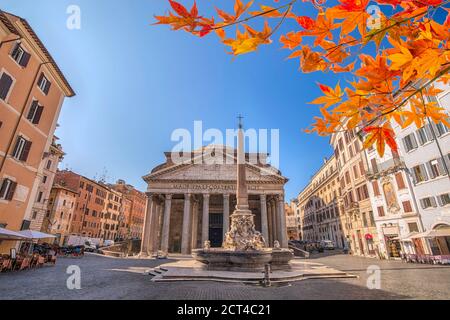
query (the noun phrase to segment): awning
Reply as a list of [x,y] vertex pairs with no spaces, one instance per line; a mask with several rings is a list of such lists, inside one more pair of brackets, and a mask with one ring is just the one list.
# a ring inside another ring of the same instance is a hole
[[0,240],[23,240],[28,239],[27,237],[17,232],[5,229],[6,228],[0,228]]
[[41,239],[56,238],[56,236],[54,235],[43,233],[38,231],[30,230],[24,230],[19,232],[20,234],[29,239]]
[[368,240],[372,240],[373,238],[374,237],[370,234],[369,233],[365,234],[365,239]]

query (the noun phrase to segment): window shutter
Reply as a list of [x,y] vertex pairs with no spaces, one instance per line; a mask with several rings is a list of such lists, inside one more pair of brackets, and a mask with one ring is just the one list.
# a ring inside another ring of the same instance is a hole
[[406,142],[406,137],[402,139],[402,141],[404,148],[406,151],[407,153],[409,150],[408,146]]
[[439,206],[443,206],[442,196],[440,195],[437,196]]
[[430,162],[427,162],[426,165],[427,168],[429,173],[430,179],[434,179],[435,177],[435,176],[432,169],[431,164]]
[[5,197],[4,195],[6,191],[6,189],[5,191],[8,179],[3,179],[2,184],[0,188],[0,197]]
[[411,139],[413,146],[414,149],[418,147],[417,141],[414,134],[411,134]]
[[421,199],[419,200],[422,208],[425,209],[426,207],[425,206],[424,199]]
[[13,181],[11,181],[10,187],[8,191],[8,193],[6,197],[6,200],[12,200],[17,186],[17,183]]
[[0,81],[0,99],[5,100],[7,96],[13,81],[11,77],[5,73],[3,73],[1,78]]
[[44,75],[45,74],[41,73],[38,80],[38,86],[40,86],[42,81],[44,77]]
[[430,200],[433,207],[437,207],[436,198],[434,197],[430,197]]
[[28,157],[31,148],[32,142],[30,141],[25,141],[24,147],[21,155],[20,156],[20,160],[22,161],[26,161]]
[[19,147],[19,142],[21,137],[19,135],[16,140],[16,143],[12,153],[13,156],[16,155],[18,147]]
[[40,120],[43,110],[43,106],[38,106],[37,109],[36,114],[32,122],[34,124],[38,124]]
[[428,180],[428,176],[426,171],[425,166],[426,165],[422,164],[420,166],[421,172],[422,172],[424,177],[424,181],[427,181]]
[[30,108],[27,118],[28,120],[32,120],[33,118],[34,113],[35,115],[35,111],[38,106],[38,101],[34,100],[33,101]]
[[28,64],[31,56],[29,53],[25,52],[24,53],[24,54],[19,64],[23,67],[25,68]]
[[432,130],[433,130],[430,125],[426,125],[425,128],[426,133],[427,135],[428,141],[432,141],[434,140],[434,136]]
[[397,172],[399,173],[395,174],[396,181],[398,189],[401,190],[406,188],[403,178],[403,176],[401,172]]
[[48,78],[46,84],[46,85],[44,89],[44,93],[47,95],[49,92],[51,85],[51,84],[48,80]]

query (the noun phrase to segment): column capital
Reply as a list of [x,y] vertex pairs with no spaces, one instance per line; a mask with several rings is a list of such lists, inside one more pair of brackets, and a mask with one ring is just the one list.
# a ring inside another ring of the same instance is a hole
[[203,193],[203,198],[210,198],[210,193]]
[[185,200],[190,199],[190,198],[192,194],[190,193],[184,193]]
[[229,199],[230,198],[230,194],[226,193],[224,193],[223,196],[224,198],[228,198]]
[[173,194],[165,194],[165,199],[167,200],[171,200],[173,196]]
[[261,202],[262,202],[266,203],[267,199],[267,195],[265,194],[260,194],[260,198]]

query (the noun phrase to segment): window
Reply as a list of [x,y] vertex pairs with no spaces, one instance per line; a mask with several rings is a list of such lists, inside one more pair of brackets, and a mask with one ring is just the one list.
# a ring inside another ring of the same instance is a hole
[[425,165],[421,164],[412,168],[412,172],[414,181],[414,183],[418,183],[429,180],[426,172]]
[[22,161],[26,161],[31,148],[31,142],[20,136],[17,139],[15,147],[13,151],[12,156],[16,159]]
[[46,169],[49,170],[50,170],[52,163],[52,161],[50,160],[48,160],[46,165]]
[[398,189],[401,190],[406,188],[405,182],[404,181],[403,176],[401,172],[399,172],[395,174],[395,177]]
[[413,211],[412,208],[410,201],[404,201],[402,202],[403,208],[405,213],[409,213]]
[[435,178],[439,176],[444,175],[446,174],[444,168],[444,164],[442,158],[438,158],[440,159],[435,159],[428,162],[426,164],[431,179]]
[[42,182],[45,184],[47,180],[47,176],[43,176],[43,178]]
[[412,150],[417,148],[418,146],[416,139],[413,132],[403,138],[403,143],[406,151],[408,152]]
[[17,186],[17,183],[7,178],[3,180],[0,190],[0,199],[7,200],[12,200],[13,198],[14,193]]
[[50,81],[47,79],[43,73],[41,73],[38,83],[38,86],[45,95],[47,95],[49,92],[51,85]]
[[356,164],[354,167],[353,165],[353,170],[355,179],[358,179],[359,177],[358,172]]
[[417,134],[420,145],[422,145],[428,142],[433,140],[433,137],[430,126],[428,125],[426,125],[424,126],[418,130],[417,129]]
[[371,164],[373,172],[374,173],[378,173],[379,171],[378,172],[378,167],[377,162],[375,158],[374,158],[372,159],[371,160]]
[[418,226],[417,223],[408,223],[408,226],[409,232],[419,232]]
[[40,120],[43,111],[43,107],[38,104],[38,101],[34,100],[33,101],[29,111],[27,117],[28,120],[34,124],[38,124]]
[[433,197],[428,197],[420,200],[420,203],[423,209],[431,208],[432,207],[436,207],[436,199]]
[[380,206],[377,208],[378,214],[379,217],[384,217],[385,215],[384,208],[383,206]]
[[350,184],[350,175],[348,171],[345,173],[345,179],[347,184]]
[[34,221],[36,219],[37,215],[37,211],[33,211],[32,218]]
[[436,126],[437,136],[439,136],[439,137],[443,135],[448,132],[449,129],[448,129],[446,125],[445,125],[441,122],[439,122],[439,123],[434,126]]
[[9,74],[3,73],[0,78],[0,99],[1,99],[5,101],[8,96],[10,90],[13,83],[13,79],[8,75]]
[[361,160],[359,163],[359,167],[361,175],[362,176],[366,175],[365,174],[365,171],[363,162]]
[[438,201],[440,206],[445,206],[449,204],[450,204],[450,193],[445,193],[447,194],[442,194],[438,196]]
[[379,196],[381,195],[379,187],[378,181],[374,180],[376,181],[372,181],[372,185],[375,196]]
[[39,204],[42,200],[43,193],[44,192],[40,191],[37,198],[37,202],[39,202]]
[[30,59],[31,55],[25,51],[19,43],[17,43],[13,48],[12,53],[11,51],[11,56],[20,66],[25,67],[27,66]]
[[357,141],[356,139],[354,143],[355,153],[358,153],[360,151],[358,139]]

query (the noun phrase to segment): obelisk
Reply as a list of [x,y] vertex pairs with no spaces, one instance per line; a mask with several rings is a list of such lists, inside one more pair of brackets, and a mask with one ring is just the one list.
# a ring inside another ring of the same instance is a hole
[[251,211],[249,211],[248,198],[248,194],[246,176],[246,161],[244,143],[244,134],[243,130],[242,117],[239,115],[238,139],[237,156],[237,201],[236,210],[243,214],[247,213],[251,214]]
[[227,249],[242,251],[251,250],[259,250],[265,247],[265,241],[261,234],[255,230],[254,220],[254,216],[249,208],[246,174],[246,160],[244,144],[244,135],[242,121],[242,117],[239,117],[238,139],[237,156],[237,205],[231,217],[231,223],[229,232],[226,233],[223,247]]

